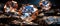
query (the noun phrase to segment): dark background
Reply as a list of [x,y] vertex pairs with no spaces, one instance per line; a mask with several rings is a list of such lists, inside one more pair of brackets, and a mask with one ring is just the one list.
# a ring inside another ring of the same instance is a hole
[[[33,4],[38,5],[38,2],[41,0],[14,0],[17,1],[19,3],[24,4],[25,3],[29,3]],[[60,1],[58,0],[50,0],[54,6],[55,3],[55,5],[60,6],[60,2],[59,4]],[[5,3],[9,0],[0,0],[0,3]]]

